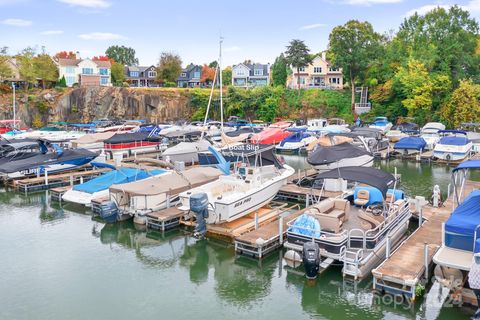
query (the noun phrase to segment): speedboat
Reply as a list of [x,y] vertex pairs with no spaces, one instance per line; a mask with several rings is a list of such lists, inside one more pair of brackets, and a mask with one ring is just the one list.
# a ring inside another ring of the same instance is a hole
[[372,167],[374,158],[370,151],[367,150],[358,146],[355,146],[347,142],[332,146],[318,146],[307,156],[307,162],[319,171],[331,170],[337,168],[353,166],[366,167]]
[[114,166],[112,171],[103,174],[93,179],[81,184],[73,186],[70,190],[66,191],[62,197],[62,201],[70,202],[80,204],[86,206],[90,206],[92,200],[101,197],[105,197],[109,195],[109,187],[113,185],[113,184],[122,186],[123,185],[131,182],[143,180],[153,176],[164,174],[166,170],[157,169],[153,170],[145,170],[133,168],[116,168]]
[[307,120],[307,126],[309,131],[317,131],[322,129],[328,125],[328,121],[325,119],[320,118],[318,119],[311,119]]
[[[43,142],[34,141],[26,140],[13,140],[13,142],[8,142],[0,144],[0,164],[6,163],[11,161],[15,161],[32,157],[39,154]],[[45,153],[47,148],[43,145]]]
[[198,153],[207,151],[209,146],[211,146],[210,142],[204,139],[199,140],[191,142],[181,142],[173,146],[168,148],[162,152],[162,159],[171,162],[175,162],[196,163],[200,162],[199,161]]
[[441,130],[445,130],[445,126],[441,123],[437,122],[429,122],[423,126],[420,132],[420,136],[425,140],[427,144],[426,149],[429,150],[433,150],[436,144],[440,139],[440,135],[437,133]]
[[354,127],[350,133],[357,136],[362,137],[371,152],[376,152],[387,149],[389,146],[389,140],[385,136],[383,131],[377,128],[359,127]]
[[480,123],[475,123],[472,122],[468,123],[462,123],[459,130],[463,130],[467,132],[467,138],[472,142],[473,146],[473,151],[476,152],[480,151],[480,133],[479,131]]
[[[275,156],[272,149],[257,153],[255,159],[250,158],[246,158],[244,162],[235,165],[233,174],[230,173],[229,164],[215,149],[210,148],[211,152],[216,155],[219,163],[229,165],[222,169],[226,175],[220,176],[218,180],[211,182],[199,187],[180,193],[181,208],[179,207],[182,211],[190,212],[190,199],[193,195],[204,194],[208,199],[208,217],[204,218],[207,224],[218,224],[235,220],[251,213],[269,203],[277,194],[281,187],[287,183],[287,179],[296,172],[295,170],[287,165],[282,165]],[[265,153],[265,163],[262,162]],[[273,164],[269,163],[273,160]]]
[[292,134],[292,133],[286,130],[288,128],[292,126],[292,122],[281,121],[272,124],[267,128],[257,134],[253,135],[250,140],[253,144],[275,144],[280,143],[284,139]]
[[142,123],[141,121],[137,121],[131,120],[133,121],[127,121],[121,124],[101,127],[97,127],[94,132],[113,132],[117,133],[124,132],[130,132],[137,131]]
[[[318,268],[324,269],[338,261],[343,263],[342,273],[358,280],[369,275],[372,269],[382,262],[385,257],[388,238],[392,247],[399,243],[407,230],[411,214],[408,203],[402,191],[396,189],[396,181],[393,175],[374,168],[352,167],[344,167],[319,174],[315,179],[324,181],[322,190],[328,191],[327,186],[336,184],[327,181],[337,181],[346,188],[347,181],[359,184],[354,190],[344,190],[344,197],[327,198],[306,208],[304,213],[287,224],[287,240],[284,246],[289,249],[304,254],[304,267],[308,278],[316,278]],[[292,256],[290,252],[286,252],[285,257]],[[313,255],[308,259],[305,255]]]
[[312,142],[318,140],[315,134],[311,132],[306,131],[306,128],[290,128],[285,130],[294,133],[285,138],[275,147],[277,152],[294,153],[298,152],[302,148],[308,146]]
[[56,173],[80,167],[89,163],[97,157],[97,153],[84,149],[68,149],[64,150],[55,144],[52,143],[53,151],[47,151],[46,146],[41,147],[42,151],[35,155],[24,159],[14,161],[10,161],[0,165],[0,174],[7,178],[16,178],[31,175],[41,175],[45,173]]
[[110,153],[113,159],[113,154],[120,153],[130,155],[134,153],[141,153],[153,151],[158,150],[162,150],[164,146],[162,137],[156,136],[150,133],[146,132],[135,132],[133,133],[117,133],[108,139],[104,140],[104,149],[106,153]]
[[412,134],[418,134],[419,132],[419,127],[417,124],[410,122],[404,122],[399,124],[392,127],[385,135],[389,140],[391,142],[398,142],[399,140]]
[[104,216],[103,218],[112,222],[119,220],[122,217],[134,217],[134,222],[138,224],[144,224],[146,214],[173,206],[178,202],[178,197],[179,193],[215,180],[223,173],[219,170],[212,167],[194,167],[181,172],[177,171],[170,171],[163,174],[145,180],[119,185],[112,185],[109,190],[110,199],[118,209],[118,213],[113,216]]
[[46,140],[53,143],[58,142],[67,142],[71,140],[77,139],[85,135],[85,132],[81,131],[75,131],[65,130],[61,128],[53,126],[48,126],[37,130],[23,131],[15,131],[9,132],[3,135],[2,136],[10,140],[23,139],[39,139]]
[[394,146],[394,150],[405,156],[412,155],[423,152],[425,150],[426,146],[426,142],[422,137],[412,136],[408,136],[399,140]]
[[388,121],[387,117],[376,117],[371,125],[369,125],[370,128],[374,128],[379,129],[384,133],[388,132],[392,127],[394,125],[389,121]]
[[472,152],[472,142],[468,139],[465,131],[457,130],[441,130],[437,132],[441,137],[439,141],[436,144],[433,151],[433,157],[437,159],[449,161],[459,161],[463,160],[469,156]]

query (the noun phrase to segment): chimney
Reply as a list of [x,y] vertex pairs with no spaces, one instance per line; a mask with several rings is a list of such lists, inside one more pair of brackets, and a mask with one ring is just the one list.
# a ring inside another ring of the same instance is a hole
[[326,61],[326,51],[323,51],[321,54],[321,56],[322,60]]

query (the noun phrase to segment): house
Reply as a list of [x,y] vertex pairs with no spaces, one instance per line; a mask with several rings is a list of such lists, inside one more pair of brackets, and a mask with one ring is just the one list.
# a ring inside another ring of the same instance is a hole
[[191,64],[184,69],[183,69],[180,75],[177,79],[177,86],[181,88],[185,88],[190,87],[190,88],[203,86],[202,85],[201,81],[202,71],[202,66]]
[[298,88],[298,80],[300,83],[300,88],[314,88],[337,89],[343,89],[343,76],[342,69],[334,67],[326,58],[326,52],[322,52],[320,56],[315,57],[310,65],[304,68],[300,68],[297,73],[296,69],[292,67],[292,76],[286,85],[291,88]]
[[238,87],[242,87],[247,88],[251,87],[268,85],[270,81],[269,78],[270,68],[270,64],[257,64],[255,63],[251,64],[243,63],[232,66],[232,85]]
[[83,86],[111,86],[111,65],[110,61],[97,60],[93,60],[86,58],[88,59],[58,59],[56,60],[59,70],[59,78],[60,80],[64,75],[68,88],[76,84]]
[[149,66],[125,66],[125,81],[129,83],[132,87],[153,87],[157,86],[156,78],[157,76],[156,67],[153,65]]

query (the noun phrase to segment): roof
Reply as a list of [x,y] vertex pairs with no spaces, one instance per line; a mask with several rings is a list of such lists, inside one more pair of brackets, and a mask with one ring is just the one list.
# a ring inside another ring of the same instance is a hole
[[61,66],[75,66],[83,60],[81,59],[67,59],[59,58],[58,60],[58,64]]
[[111,66],[111,65],[110,61],[96,60],[92,60],[98,67],[105,68],[110,68]]
[[263,75],[259,77],[268,76],[269,72],[269,69],[270,65],[268,64],[263,64],[257,63],[249,64],[239,63],[241,64],[234,65],[233,68],[240,66],[243,66],[249,69],[249,76],[255,76],[254,74],[254,70],[258,69],[262,69],[263,71]]

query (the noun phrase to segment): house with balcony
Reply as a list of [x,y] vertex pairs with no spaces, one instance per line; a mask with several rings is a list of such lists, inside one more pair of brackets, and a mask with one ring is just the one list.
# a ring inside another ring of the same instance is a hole
[[300,83],[300,88],[307,88],[339,89],[343,89],[343,76],[342,69],[334,66],[326,59],[326,52],[322,52],[322,54],[314,58],[311,64],[304,68],[300,68],[297,72],[297,68],[292,68],[292,75],[287,82],[287,86],[291,88],[298,88],[298,80]]
[[149,66],[125,66],[124,72],[125,76],[125,81],[129,83],[130,86],[135,87],[155,87],[159,85],[156,80],[157,74],[156,67],[153,65]]
[[111,86],[111,65],[110,61],[97,60],[93,60],[86,58],[88,59],[57,59],[56,63],[59,69],[59,80],[64,76],[68,87],[72,87],[75,83],[81,86]]
[[261,64],[255,63],[251,64],[243,63],[232,66],[232,85],[237,87],[250,88],[252,87],[268,85],[270,81],[270,64]]
[[177,79],[177,87],[184,88],[188,88],[201,87],[202,85],[201,79],[202,75],[202,67],[203,66],[191,64],[184,69],[183,69],[180,75]]

